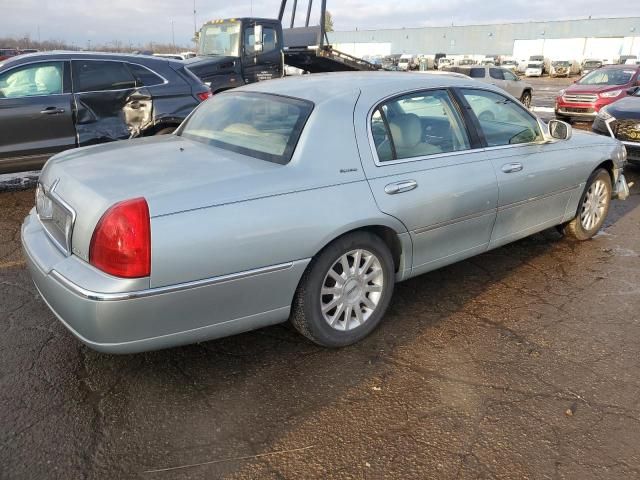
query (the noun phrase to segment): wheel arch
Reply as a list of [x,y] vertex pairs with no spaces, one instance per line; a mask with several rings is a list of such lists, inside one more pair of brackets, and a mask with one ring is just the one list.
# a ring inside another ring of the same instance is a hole
[[614,173],[614,162],[610,159],[609,159],[602,162],[595,167],[594,172],[599,169],[605,169],[609,174],[612,184],[615,182]]

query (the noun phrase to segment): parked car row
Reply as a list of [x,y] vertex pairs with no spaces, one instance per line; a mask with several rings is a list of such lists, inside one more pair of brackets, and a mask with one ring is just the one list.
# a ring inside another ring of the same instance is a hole
[[0,137],[0,172],[4,173],[32,169],[39,169],[50,156],[63,150],[116,140],[170,133],[184,120],[199,103],[210,97],[210,90],[180,62],[157,57],[92,53],[69,52],[23,55],[0,63],[0,129],[3,133]]
[[473,65],[475,66],[453,67],[447,67],[445,71],[463,74],[471,78],[499,87],[521,101],[525,107],[530,108],[532,103],[533,89],[532,85],[523,81],[509,69],[501,67],[482,65]]
[[308,75],[251,84],[217,95],[197,108],[174,134],[82,148],[53,156],[42,171],[34,208],[23,224],[22,240],[26,261],[38,290],[57,317],[80,340],[96,350],[113,353],[139,352],[208,340],[287,321],[313,342],[328,347],[346,346],[367,337],[382,322],[396,283],[556,226],[575,239],[586,240],[596,234],[605,221],[612,198],[626,198],[629,193],[623,173],[626,151],[617,140],[576,131],[556,119],[545,125],[513,96],[495,86],[458,74],[378,73]]

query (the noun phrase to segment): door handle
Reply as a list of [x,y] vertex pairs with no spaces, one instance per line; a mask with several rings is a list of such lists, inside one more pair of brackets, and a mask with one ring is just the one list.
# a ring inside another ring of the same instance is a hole
[[502,172],[507,173],[511,173],[518,172],[523,170],[523,165],[520,163],[510,163],[502,166]]
[[412,180],[408,180],[390,184],[385,186],[385,193],[392,195],[407,192],[417,188],[418,185],[416,181]]
[[52,107],[48,107],[46,108],[40,112],[41,114],[50,115],[60,114],[65,113],[65,109],[61,108]]

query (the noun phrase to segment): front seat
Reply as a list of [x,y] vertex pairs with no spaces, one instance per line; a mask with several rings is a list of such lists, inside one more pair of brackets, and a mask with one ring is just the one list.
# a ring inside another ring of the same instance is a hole
[[414,114],[402,114],[390,120],[389,126],[398,158],[410,158],[441,153],[442,151],[439,147],[423,142],[423,133],[422,124],[419,117]]
[[46,94],[58,94],[62,93],[62,79],[58,68],[53,66],[48,66],[37,69],[34,79],[38,90],[38,92]]

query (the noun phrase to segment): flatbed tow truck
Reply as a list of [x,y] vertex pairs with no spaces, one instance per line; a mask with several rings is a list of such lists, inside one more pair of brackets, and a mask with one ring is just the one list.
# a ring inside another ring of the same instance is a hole
[[288,0],[282,0],[279,12],[278,19],[272,19],[249,17],[215,20],[205,23],[198,33],[198,56],[185,61],[189,70],[211,87],[212,93],[216,93],[243,85],[284,76],[284,64],[292,66],[309,73],[343,71],[359,71],[378,70],[378,66],[361,59],[337,50],[329,43],[325,28],[326,8],[326,0],[321,0],[319,26],[309,26],[313,4],[313,0],[308,0],[304,26],[296,28],[295,23],[299,0],[293,0],[289,28],[283,28],[282,23]]

